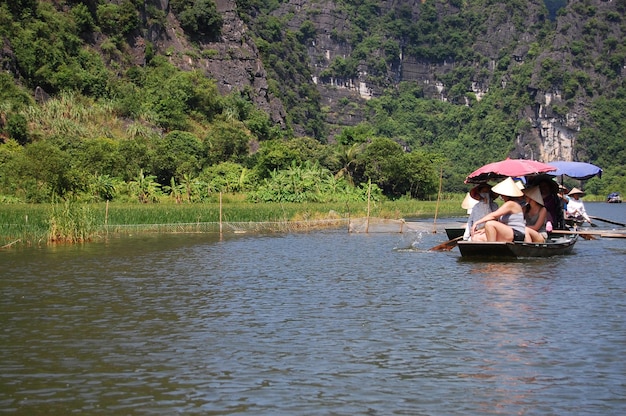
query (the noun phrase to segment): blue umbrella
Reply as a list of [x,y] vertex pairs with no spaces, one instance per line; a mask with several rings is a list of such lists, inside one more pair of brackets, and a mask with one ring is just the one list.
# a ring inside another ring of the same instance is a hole
[[596,176],[601,177],[602,173],[602,169],[599,167],[589,163],[582,162],[558,161],[549,162],[550,165],[556,167],[557,171],[548,172],[549,175],[556,176],[566,175],[571,178],[581,180],[586,180]]

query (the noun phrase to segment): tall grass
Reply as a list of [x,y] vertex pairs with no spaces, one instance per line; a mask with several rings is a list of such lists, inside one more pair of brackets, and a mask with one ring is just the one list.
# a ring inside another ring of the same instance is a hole
[[[276,230],[307,228],[302,223],[330,220],[365,217],[367,212],[367,203],[249,203],[231,198],[222,204],[221,219],[219,202],[209,203],[185,204],[165,203],[147,204],[112,202],[107,209],[105,203],[80,204],[72,202],[53,204],[0,204],[0,246],[19,240],[23,244],[41,244],[51,242],[82,242],[105,236],[109,232],[122,232],[131,228],[135,231],[183,231],[191,229],[195,225],[213,223],[213,227],[196,227],[197,230],[217,230],[219,222],[235,224],[239,227],[244,223],[249,223],[248,229],[255,230],[255,224],[268,223],[282,224]],[[461,196],[453,196],[439,202],[407,200],[372,202],[370,206],[370,216],[389,219],[433,217],[436,211],[439,218],[466,214],[460,207]],[[284,225],[298,222],[297,226],[289,227]]]
[[56,203],[52,204],[50,213],[48,219],[48,242],[62,242],[73,243],[89,241],[96,236],[99,229],[98,219],[92,209],[90,205],[83,204],[79,204],[69,201],[59,204]]
[[48,232],[47,217],[49,205],[10,203],[12,204],[0,204],[0,247],[18,241],[24,244],[36,244],[47,240],[47,230]]

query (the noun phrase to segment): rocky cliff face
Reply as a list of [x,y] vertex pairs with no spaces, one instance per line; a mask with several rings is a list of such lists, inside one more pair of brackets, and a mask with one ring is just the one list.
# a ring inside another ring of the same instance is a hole
[[[622,39],[624,35],[621,23],[623,16],[619,2],[604,0],[591,0],[584,2],[573,2],[559,13],[555,22],[549,23],[547,10],[541,0],[533,0],[516,7],[494,1],[487,9],[475,11],[483,14],[485,19],[482,32],[476,34],[472,48],[480,58],[472,63],[476,75],[468,88],[479,99],[492,88],[500,88],[506,85],[506,79],[496,78],[496,67],[503,51],[514,56],[509,68],[528,62],[534,62],[535,68],[528,89],[535,97],[535,102],[526,108],[520,116],[528,121],[531,128],[517,139],[513,156],[546,160],[562,159],[573,160],[576,135],[587,116],[586,109],[590,100],[603,89],[611,88],[611,81],[607,76],[597,72],[592,62],[607,54],[607,38]],[[357,16],[350,16],[332,0],[321,0],[314,2],[303,0],[288,0],[274,13],[278,16],[290,17],[288,24],[290,30],[295,31],[307,20],[315,23],[316,35],[307,47],[314,81],[322,97],[323,105],[328,107],[328,121],[335,125],[353,125],[363,120],[359,103],[378,95],[382,89],[402,81],[413,81],[421,85],[427,97],[448,101],[449,87],[442,78],[457,66],[468,64],[451,59],[433,60],[404,55],[402,46],[398,66],[388,66],[387,76],[382,81],[372,82],[367,65],[362,60],[356,78],[324,78],[320,76],[329,66],[335,57],[348,57],[355,51],[348,43],[336,35],[350,30],[351,21]],[[585,79],[588,86],[576,86],[576,91],[563,92],[563,79],[546,83],[545,62],[556,62],[561,73],[578,71],[578,77]],[[384,15],[401,4],[411,10],[413,20],[419,18],[423,1],[381,1],[379,14]],[[457,8],[437,2],[436,6],[439,19],[460,12]],[[574,39],[589,38],[594,46],[581,51],[572,47]],[[546,34],[546,24],[551,24],[553,32]],[[472,9],[472,2],[463,2],[466,9]],[[345,107],[346,98],[355,105]],[[622,61],[619,77],[623,77],[624,70]],[[537,56],[537,49],[545,51]],[[580,54],[586,55],[582,61]]]
[[[411,81],[421,85],[425,97],[454,102],[459,105],[471,105],[469,99],[451,95],[452,85],[446,81],[447,75],[462,67],[473,73],[471,82],[465,87],[478,101],[494,88],[506,88],[512,72],[521,65],[530,63],[534,66],[527,90],[535,99],[519,115],[530,127],[516,138],[513,156],[546,160],[575,158],[577,133],[588,118],[587,111],[590,101],[617,88],[626,74],[624,56],[610,54],[621,45],[625,37],[624,16],[625,0],[591,0],[571,2],[558,13],[555,21],[550,23],[543,0],[500,2],[441,1],[419,0],[382,0],[375,5],[377,16],[403,15],[414,23],[421,18],[427,3],[432,19],[477,19],[468,34],[472,52],[470,60],[449,58],[433,59],[409,53],[406,39],[383,34],[383,40],[397,44],[397,56],[386,60],[386,68],[371,68],[368,57],[360,58],[355,76],[325,76],[335,58],[351,58],[355,53],[355,43],[345,36],[354,30],[359,13],[336,0],[283,0],[273,14],[283,20],[291,32],[297,32],[304,23],[313,22],[314,34],[306,43],[312,83],[321,95],[320,104],[333,133],[343,126],[355,125],[365,119],[364,102],[403,81]],[[142,31],[131,41],[132,55],[137,65],[145,64],[145,53],[148,42],[177,66],[187,69],[200,69],[216,80],[220,92],[247,91],[257,106],[267,112],[275,123],[285,126],[287,116],[283,103],[270,92],[267,73],[248,27],[239,17],[235,0],[214,0],[224,21],[220,40],[189,42],[170,7],[169,0],[144,0],[144,12],[149,5],[165,12],[165,23],[152,23],[144,14]],[[5,68],[12,65],[10,49],[5,47],[2,53]],[[382,50],[371,50],[375,58],[388,58]],[[87,0],[86,4],[95,11],[96,0]],[[513,58],[502,64],[504,56]]]
[[[536,92],[532,116],[528,119],[536,126],[532,134],[538,141],[541,160],[572,160],[577,158],[575,151],[576,134],[588,119],[588,109],[590,101],[598,96],[608,94],[622,82],[626,71],[624,57],[614,56],[615,64],[601,70],[597,65],[598,60],[604,60],[612,54],[612,50],[624,37],[624,2],[608,0],[595,0],[584,2],[570,2],[556,18],[554,34],[550,39],[551,47],[543,51],[535,61],[535,68],[529,88]],[[558,62],[563,73],[574,74],[580,81],[573,92],[567,85],[546,88],[542,78],[545,73],[541,68],[548,62]],[[557,107],[568,108],[565,113],[554,111]]]
[[[153,43],[157,51],[169,57],[171,62],[184,69],[200,69],[216,80],[219,92],[226,94],[235,91],[251,90],[251,96],[255,105],[267,112],[275,123],[285,126],[285,111],[281,101],[271,94],[268,87],[267,75],[256,46],[247,32],[248,30],[243,21],[237,16],[235,0],[215,0],[217,8],[223,19],[223,25],[220,40],[191,44],[186,38],[174,14],[170,12],[169,0],[145,0],[165,12],[167,21],[165,27],[157,26],[148,27],[147,34],[148,40]],[[145,41],[141,37],[135,41],[135,48],[140,50]],[[140,60],[145,55],[139,53]]]

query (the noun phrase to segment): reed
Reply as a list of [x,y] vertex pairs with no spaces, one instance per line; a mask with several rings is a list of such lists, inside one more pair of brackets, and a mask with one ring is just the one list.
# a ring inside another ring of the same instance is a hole
[[85,204],[78,204],[71,201],[64,201],[66,202],[52,204],[48,218],[48,241],[53,243],[60,242],[73,243],[89,241],[97,236],[99,228],[98,219],[90,206]]

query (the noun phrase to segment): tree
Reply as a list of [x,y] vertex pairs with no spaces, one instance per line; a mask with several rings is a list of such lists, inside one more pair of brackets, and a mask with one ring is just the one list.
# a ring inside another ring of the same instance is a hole
[[76,166],[93,174],[100,175],[116,175],[122,172],[123,167],[126,163],[126,158],[119,152],[118,148],[119,142],[106,138],[97,138],[89,140],[84,140],[78,143],[77,147],[71,150],[72,157]]
[[249,170],[240,164],[229,162],[223,162],[216,165],[205,168],[201,175],[202,180],[208,183],[210,189],[215,192],[245,192],[251,189],[253,184],[254,176]]
[[195,36],[201,35],[216,39],[220,35],[223,23],[222,17],[218,11],[214,0],[196,0],[192,2],[188,0],[186,0],[179,15],[181,25],[190,35]]
[[154,160],[154,170],[157,181],[163,185],[167,184],[171,177],[181,180],[184,174],[189,174],[196,176],[201,169],[203,162],[203,142],[192,133],[177,130],[169,133],[161,140],[157,142]]
[[115,197],[117,190],[118,180],[107,175],[94,175],[90,184],[89,183],[89,187],[93,196],[99,199],[107,201],[111,201]]
[[23,195],[28,202],[43,202],[48,200],[54,195],[63,197],[74,191],[79,191],[86,186],[72,166],[72,160],[69,154],[61,150],[50,141],[38,141],[25,146],[23,152],[14,152],[11,157],[2,167],[2,177],[4,188],[12,189],[13,193]]
[[145,175],[143,169],[139,172],[133,181],[129,182],[129,191],[136,196],[139,202],[143,203],[158,202],[161,194],[161,187],[156,180],[156,176],[152,175]]
[[361,143],[354,143],[351,145],[340,145],[336,147],[336,155],[341,167],[335,175],[335,178],[345,178],[350,185],[354,185],[354,181],[353,177],[355,173],[356,165],[358,156],[364,149],[365,145]]
[[216,121],[211,127],[205,139],[205,156],[208,164],[212,165],[228,161],[238,163],[242,162],[247,158],[249,151],[249,144],[251,137],[244,125],[240,122],[232,122]]
[[186,130],[191,122],[190,116],[200,121],[211,121],[222,108],[222,102],[214,82],[199,71],[182,72],[178,70],[170,63],[162,59],[155,58],[146,73],[142,91],[143,97],[142,110],[147,113],[153,113],[158,124],[167,130]]
[[124,0],[120,5],[111,3],[97,5],[97,13],[98,23],[105,33],[113,35],[126,35],[139,27],[139,17],[137,9],[131,0]]
[[25,117],[21,114],[17,113],[11,113],[7,118],[6,127],[6,131],[9,137],[12,138],[22,145],[24,145],[30,141],[28,130],[27,121]]
[[365,183],[370,180],[382,189],[383,194],[391,198],[395,198],[406,195],[413,197],[425,197],[433,192],[435,182],[432,164],[424,153],[406,153],[400,145],[392,140],[384,138],[374,138],[372,141],[358,157],[355,163],[355,180],[359,183]]

